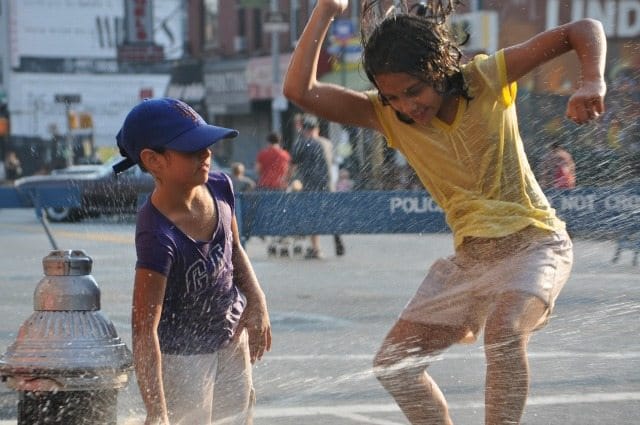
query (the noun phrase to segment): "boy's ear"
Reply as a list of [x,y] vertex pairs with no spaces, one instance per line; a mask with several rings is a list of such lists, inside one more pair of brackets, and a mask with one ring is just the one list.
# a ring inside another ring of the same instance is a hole
[[160,164],[162,154],[159,153],[150,149],[143,149],[140,153],[140,159],[144,168],[151,172],[157,170]]

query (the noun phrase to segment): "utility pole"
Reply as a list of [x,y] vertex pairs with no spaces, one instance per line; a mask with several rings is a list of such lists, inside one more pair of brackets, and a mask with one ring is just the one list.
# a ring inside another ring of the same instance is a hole
[[[278,96],[281,96],[280,89],[280,47],[279,43],[280,31],[272,31],[271,34],[272,71],[273,75],[272,96],[272,103],[271,107],[272,113],[272,129],[280,134],[281,131],[281,114],[276,101]],[[271,16],[274,17],[278,12],[278,0],[270,0],[270,8]]]
[[282,93],[282,87],[280,63],[280,33],[286,33],[290,28],[290,24],[285,14],[278,11],[279,4],[278,0],[270,0],[270,9],[263,27],[265,32],[271,33],[272,72],[272,87],[271,91],[272,99],[271,107],[272,117],[272,130],[282,133],[281,112],[288,108],[288,102]]

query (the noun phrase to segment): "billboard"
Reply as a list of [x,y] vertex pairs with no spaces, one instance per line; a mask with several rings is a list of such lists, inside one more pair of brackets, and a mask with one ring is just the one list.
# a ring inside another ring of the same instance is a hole
[[[115,60],[117,56],[117,44],[124,40],[124,0],[10,0],[9,11],[9,41],[12,67],[18,68],[22,57],[39,58],[111,59]],[[183,13],[181,0],[148,0],[144,3],[153,4],[153,40],[164,48],[166,59],[174,59],[182,56],[183,40]],[[139,31],[131,35],[133,41],[143,33]],[[148,26],[151,18],[146,15],[146,22]]]
[[28,73],[15,73],[13,77],[9,105],[11,113],[11,134],[37,136],[47,139],[51,136],[50,129],[53,124],[64,134],[67,128],[65,105],[55,101],[62,95],[75,94],[79,96],[79,103],[71,105],[71,110],[88,113],[92,116],[95,142],[96,146],[114,146],[115,135],[121,126],[127,112],[144,97],[158,97],[163,95],[169,82],[169,75],[147,74],[61,74]]

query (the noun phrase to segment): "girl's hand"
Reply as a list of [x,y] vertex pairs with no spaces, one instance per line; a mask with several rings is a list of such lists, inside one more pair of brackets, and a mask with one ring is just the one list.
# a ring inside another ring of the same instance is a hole
[[567,117],[578,124],[583,124],[598,118],[605,110],[604,103],[604,99],[606,91],[606,85],[601,79],[597,81],[590,81],[584,82],[582,86],[571,96],[568,102],[566,113]]
[[334,11],[334,15],[339,15],[344,12],[347,8],[348,4],[348,0],[319,0],[316,7],[324,6],[329,8]]
[[158,417],[154,415],[147,415],[145,420],[144,425],[170,425],[170,423],[167,415],[163,415],[163,417]]

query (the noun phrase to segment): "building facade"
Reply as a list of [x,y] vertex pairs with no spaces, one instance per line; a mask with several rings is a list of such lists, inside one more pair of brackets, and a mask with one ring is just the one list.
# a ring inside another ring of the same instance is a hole
[[127,111],[143,98],[164,95],[170,76],[170,61],[183,56],[183,35],[184,15],[180,0],[131,1],[127,0],[58,0],[36,1],[0,0],[0,94],[0,99],[8,118],[8,134],[2,139],[1,154],[10,149],[20,152],[26,168],[25,173],[42,172],[74,163],[93,161],[103,148],[106,155],[115,151],[115,137]]
[[[310,0],[188,0],[188,57],[196,59],[202,70],[196,104],[202,105],[209,119],[220,124],[240,129],[238,139],[222,147],[219,153],[223,160],[240,160],[250,167],[268,132],[273,129],[282,132],[287,146],[296,138],[292,116],[299,111],[281,96],[281,85],[290,55],[315,3]],[[517,0],[501,1],[478,0],[466,3],[457,11],[454,22],[467,28],[472,34],[467,53],[488,52],[522,41],[545,29],[584,17],[594,18],[603,22],[609,42],[608,70],[613,73],[621,67],[640,68],[640,0]],[[335,21],[321,58],[319,71],[322,79],[362,90],[370,87],[358,65],[360,58],[359,40],[360,2],[349,2],[350,9]],[[564,72],[561,68],[577,69],[576,57],[565,54],[519,82],[522,91],[564,95],[578,83],[579,75]],[[376,139],[374,135],[326,123],[324,130],[334,142],[345,139]],[[356,142],[351,151],[359,155],[359,165],[367,164],[370,148],[361,146]]]
[[[0,0],[0,97],[0,139],[4,128],[12,137],[49,139],[58,134],[66,135],[74,121],[90,127],[77,129],[90,133],[94,147],[113,147],[113,138],[127,111],[143,97],[173,96],[184,100],[211,122],[240,129],[240,136],[232,142],[220,144],[217,154],[221,162],[242,161],[250,170],[269,130],[283,133],[285,146],[290,146],[296,136],[293,116],[300,111],[283,97],[281,87],[293,48],[315,4],[315,0],[59,0],[38,1]],[[640,0],[476,0],[465,3],[456,13],[453,24],[468,28],[472,36],[466,53],[489,52],[516,43],[550,27],[585,17],[603,21],[609,44],[607,67],[611,81],[621,69],[640,70]],[[363,90],[371,87],[360,67],[360,1],[350,1],[348,10],[334,21],[319,64],[320,79]],[[578,69],[575,55],[565,55],[519,81],[522,91],[534,93],[565,95],[578,83],[579,75],[564,72],[561,68]],[[324,123],[323,132],[337,144],[351,145],[341,150],[354,155],[356,167],[361,168],[379,159],[382,143],[376,135],[356,129],[346,129],[332,123]],[[55,100],[65,97],[80,101],[69,105]],[[69,111],[76,113],[77,121],[69,119]],[[2,142],[3,155],[7,143]]]

